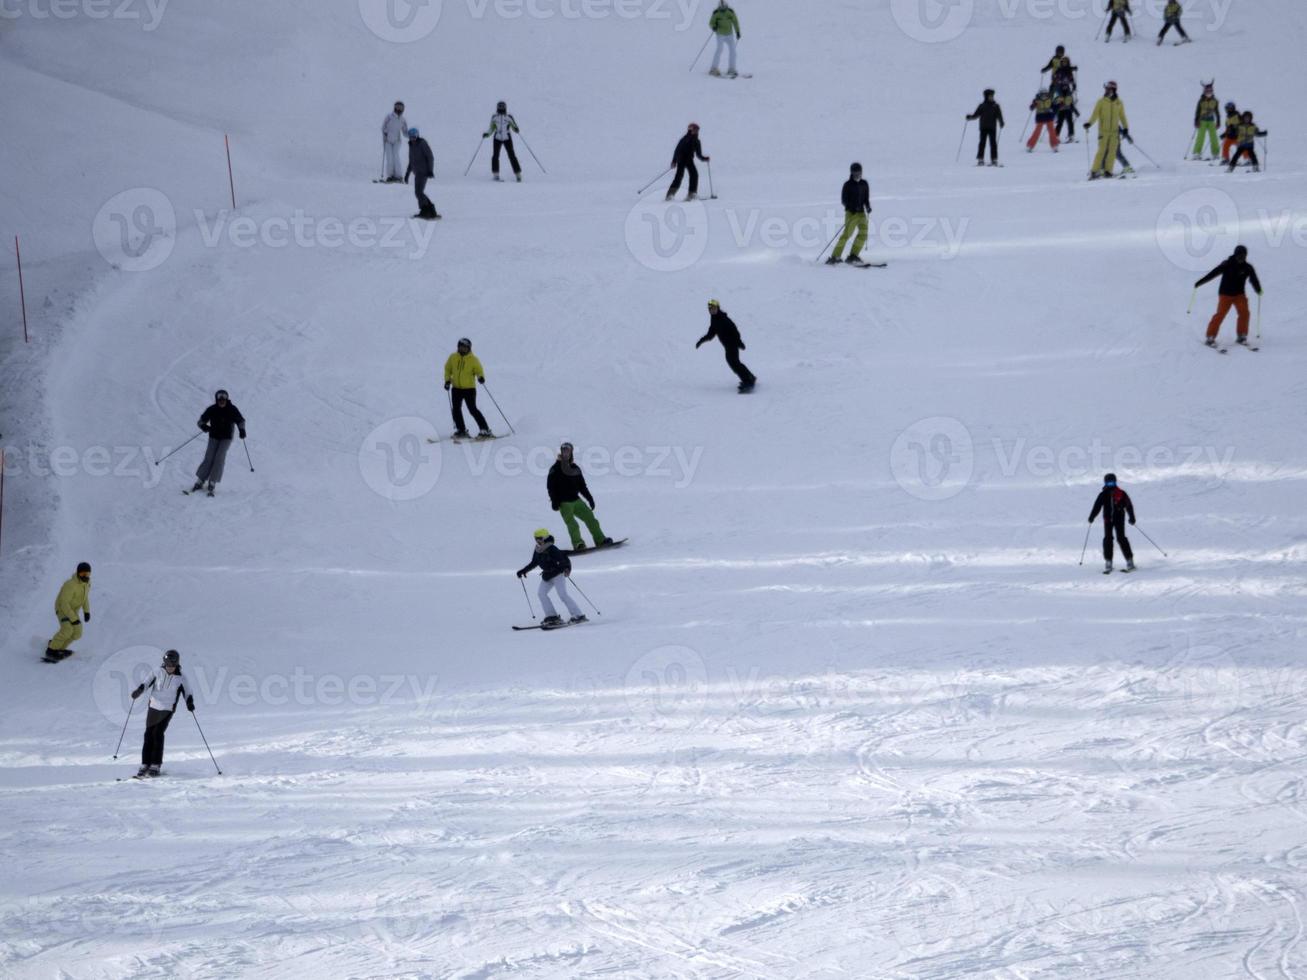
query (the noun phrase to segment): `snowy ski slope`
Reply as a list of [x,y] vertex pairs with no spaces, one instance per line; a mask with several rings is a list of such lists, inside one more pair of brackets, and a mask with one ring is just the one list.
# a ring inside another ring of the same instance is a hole
[[[1307,174],[1299,108],[1307,13],[1289,1],[1186,3],[1191,45],[1153,47],[1159,4],[1141,3],[1136,43],[1092,43],[1099,14],[1078,0],[740,1],[742,81],[687,71],[712,9],[707,2],[440,1],[414,8],[364,0],[95,5],[14,1],[0,20],[0,231],[21,236],[31,344],[21,344],[16,276],[0,275],[0,421],[6,464],[0,591],[2,615],[0,974],[9,977],[1296,977],[1307,975],[1307,739],[1303,383]],[[603,613],[581,629],[513,634],[529,617],[516,580],[538,525],[565,533],[544,492],[544,473],[561,439],[575,442],[607,533],[633,539],[622,551],[578,557],[575,580]],[[1136,180],[1088,184],[1085,144],[1027,155],[1017,140],[1043,64],[1062,42],[1079,66],[1082,112],[1116,78],[1138,143]],[[142,733],[125,693],[166,647],[179,648],[220,777],[190,717],[173,719],[163,780],[130,782]],[[1211,353],[1200,344],[1215,284],[1185,313],[1194,282],[1241,240],[1265,283],[1261,352]],[[1273,142],[1267,172],[1231,174],[1182,159],[1201,80],[1215,76],[1218,98],[1254,109]],[[488,444],[452,446],[439,367],[466,334],[517,434]],[[412,223],[412,188],[376,185],[381,120],[397,97],[436,151],[438,224]],[[218,386],[246,413],[252,468],[236,447],[216,498],[183,497],[203,443],[151,464],[186,439]],[[1078,565],[1094,493],[1114,469],[1166,558],[1132,529],[1139,573],[1102,577],[1096,528]],[[816,267],[851,160],[862,161],[873,191],[871,271]],[[80,559],[92,561],[94,616],[71,661],[40,664],[56,590]],[[717,200],[665,208],[662,181],[639,199],[691,119],[700,122]],[[492,184],[486,147],[462,176],[497,99],[506,99],[547,176],[519,143],[525,183]],[[695,352],[711,296],[739,323],[759,389],[741,398],[715,344]],[[963,119],[992,85],[1005,111],[1004,170],[974,168],[974,123],[954,164]],[[238,209],[230,214],[223,133],[230,134]]]

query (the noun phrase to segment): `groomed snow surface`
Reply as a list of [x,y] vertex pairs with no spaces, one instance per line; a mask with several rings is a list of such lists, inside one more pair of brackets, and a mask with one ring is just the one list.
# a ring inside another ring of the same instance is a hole
[[[1191,45],[1154,47],[1159,3],[1138,4],[1136,43],[1093,43],[1100,15],[1086,3],[740,0],[742,81],[687,71],[711,7],[682,1],[386,4],[373,0],[63,5],[11,0],[0,23],[0,232],[21,235],[30,344],[22,344],[16,275],[0,276],[0,420],[6,463],[0,594],[5,629],[0,671],[0,975],[25,978],[536,977],[1299,977],[1307,975],[1307,727],[1303,305],[1307,212],[1299,106],[1307,14],[1290,0],[1186,4]],[[592,623],[557,633],[511,633],[531,618],[512,571],[527,561],[536,526],[565,533],[544,492],[544,471],[561,439],[575,442],[606,532],[631,544],[575,560]],[[1089,183],[1083,142],[1026,155],[1017,140],[1043,64],[1062,42],[1079,66],[1083,113],[1113,77],[1129,110],[1138,180]],[[1266,286],[1260,352],[1211,353],[1199,342],[1217,290],[1207,285],[1186,317],[1193,281],[1243,241]],[[1201,81],[1215,76],[1218,97],[1255,110],[1273,143],[1267,171],[1232,175],[1182,158]],[[197,691],[197,715],[172,720],[163,780],[134,782],[144,712],[138,704],[115,762],[131,685],[172,646]],[[517,433],[489,444],[453,446],[439,369],[466,334]],[[436,152],[438,224],[415,223],[412,188],[379,186],[381,120],[397,96]],[[221,386],[248,417],[250,460],[236,446],[216,498],[184,497],[204,442],[169,457]],[[813,265],[838,218],[838,189],[856,158],[873,186],[873,271]],[[1138,508],[1137,574],[1102,576],[1097,527],[1077,562],[1103,471],[1115,470]],[[717,199],[665,208],[662,181],[638,198],[692,118],[700,123]],[[93,562],[93,618],[71,661],[40,664],[57,588],[81,559]],[[487,146],[461,176],[498,98],[507,100],[546,175],[519,141],[525,183],[490,183]],[[741,398],[715,344],[695,352],[711,296],[740,324],[759,389]],[[964,117],[993,85],[1007,116],[1001,171],[974,168],[974,123],[954,164]],[[222,134],[230,134],[238,209],[231,214]]]

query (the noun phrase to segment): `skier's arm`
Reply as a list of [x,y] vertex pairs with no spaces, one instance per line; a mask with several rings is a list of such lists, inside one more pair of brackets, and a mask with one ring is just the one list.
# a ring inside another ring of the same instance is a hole
[[1250,274],[1250,279],[1255,291],[1258,295],[1262,295],[1262,287],[1256,272],[1251,266],[1249,266]]
[[487,129],[483,134],[483,139],[489,137],[495,130],[495,118],[493,115]]
[[697,341],[695,345],[696,349],[697,349],[705,343],[711,341],[715,336],[715,327],[710,325],[709,331]]
[[1136,522],[1135,514],[1131,498],[1128,493],[1123,492],[1122,495],[1129,522],[1133,526]]
[[509,121],[509,125],[512,130],[520,133],[520,129],[513,116],[508,117]]
[[444,380],[447,385],[452,383],[454,371],[454,357],[456,356],[451,354],[446,361],[444,371]]
[[702,146],[699,140],[696,138],[694,145],[694,151],[696,156],[701,160],[707,162],[710,158],[703,153]]
[[578,473],[580,480],[580,485],[579,490],[580,494],[586,501],[593,510],[596,507],[594,498],[587,485],[583,474],[580,474],[578,469]]
[[1211,281],[1224,272],[1226,267],[1226,262],[1223,262],[1206,275],[1195,282],[1195,289]]
[[518,577],[525,577],[532,570],[539,566],[539,553],[533,552],[532,558],[530,562],[516,573]]
[[244,417],[236,406],[229,402],[229,407],[234,415],[239,435],[243,440],[246,436],[245,428],[246,422]]
[[200,417],[197,424],[200,429],[207,431],[212,419],[213,409],[212,405],[208,408],[206,408]]
[[1005,128],[1005,123],[1001,108],[1002,107],[997,107],[997,121],[1000,128]]
[[561,489],[559,484],[562,475],[557,463],[551,469],[547,477],[547,492],[551,502],[552,509],[558,512],[561,502]]
[[485,379],[485,372],[483,367],[476,355],[469,355],[470,366],[474,369],[475,378],[483,383]]
[[741,34],[738,16],[732,9],[730,16],[730,20],[734,30],[737,40],[741,38]]
[[71,591],[70,587],[67,583],[60,589],[55,605],[56,613],[62,622],[72,621],[76,616],[76,607],[71,606]]
[[1088,519],[1090,524],[1096,519],[1104,505],[1106,495],[1106,491],[1102,491],[1096,499]]

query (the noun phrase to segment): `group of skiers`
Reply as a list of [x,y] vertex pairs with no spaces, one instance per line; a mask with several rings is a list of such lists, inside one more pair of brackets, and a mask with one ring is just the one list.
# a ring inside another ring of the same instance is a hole
[[[1105,41],[1110,42],[1115,28],[1119,23],[1123,32],[1123,40],[1128,41],[1133,37],[1131,19],[1134,13],[1129,0],[1109,0],[1104,10],[1106,25]],[[1181,24],[1183,9],[1180,0],[1168,0],[1162,12],[1163,26],[1156,39],[1156,44],[1160,46],[1169,32],[1174,28],[1182,40],[1174,43],[1189,43],[1191,40]]]
[[[1232,172],[1246,155],[1254,172],[1260,172],[1260,161],[1256,152],[1256,138],[1269,135],[1267,131],[1257,126],[1252,110],[1240,111],[1234,102],[1226,102],[1224,106],[1224,121],[1220,132],[1219,159]],[[1221,122],[1220,103],[1215,94],[1213,82],[1205,82],[1194,112],[1194,144],[1189,155],[1192,159],[1216,162],[1218,158],[1218,126]],[[1203,153],[1205,143],[1208,153]]]

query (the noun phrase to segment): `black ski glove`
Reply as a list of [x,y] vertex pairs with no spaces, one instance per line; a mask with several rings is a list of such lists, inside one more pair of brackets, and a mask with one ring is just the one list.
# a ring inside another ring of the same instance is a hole
[[485,378],[483,377],[478,377],[478,382],[483,385],[485,384]]
[[130,696],[134,700],[138,698],[143,692],[145,688],[145,684],[140,684],[136,689],[132,691]]
[[194,712],[195,708],[193,696],[187,694],[186,703],[186,707],[189,712]]
[[91,619],[91,615],[89,611],[83,614],[83,622],[89,623]]
[[1129,523],[1131,526],[1135,525],[1136,521],[1134,517],[1129,518]]
[[746,345],[742,342],[740,344],[740,350],[745,350],[747,349]]
[[451,381],[445,381],[444,386],[445,390],[448,391],[451,389],[452,385]]
[[695,349],[699,349],[702,345],[705,342],[702,340],[698,340],[695,345]]
[[552,508],[555,512],[560,510],[560,504],[556,503],[552,503]]
[[198,421],[198,427],[203,431],[208,431],[209,429],[208,424],[202,421]]
[[239,429],[239,438],[243,440],[246,439],[246,431],[243,429]]
[[525,569],[521,569],[516,572],[517,578],[525,578],[530,573]]
[[593,498],[587,498],[588,505],[592,511],[598,508]]

